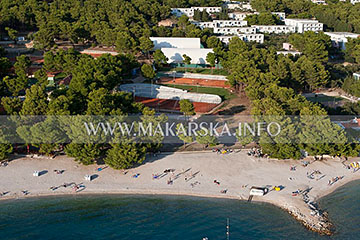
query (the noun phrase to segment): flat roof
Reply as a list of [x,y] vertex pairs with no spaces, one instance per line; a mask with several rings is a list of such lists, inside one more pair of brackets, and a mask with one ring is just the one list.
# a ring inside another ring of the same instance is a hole
[[348,32],[323,32],[326,34],[341,35],[346,35],[359,36],[360,34]]
[[319,21],[318,20],[308,19],[300,19],[292,18],[288,18],[285,20],[290,20],[302,22],[314,22],[319,23]]

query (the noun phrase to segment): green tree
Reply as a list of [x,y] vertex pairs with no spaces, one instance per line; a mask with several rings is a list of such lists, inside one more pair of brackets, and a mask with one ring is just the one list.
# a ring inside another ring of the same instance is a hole
[[187,67],[188,64],[189,66],[191,64],[191,60],[192,60],[190,57],[185,54],[183,54],[182,58],[183,56],[183,62],[185,65],[185,71]]
[[209,131],[204,130],[200,130],[196,132],[196,140],[199,144],[203,144],[205,148],[208,146],[216,146],[218,144],[218,140],[217,140],[216,136],[210,134]]
[[143,76],[148,79],[154,79],[156,75],[156,74],[152,66],[148,64],[144,64],[143,66],[142,64],[141,71]]
[[184,149],[185,148],[187,143],[192,143],[194,141],[194,137],[190,135],[189,136],[188,129],[181,123],[180,123],[176,125],[176,134],[181,141],[183,141],[184,145]]
[[76,158],[75,159],[75,160],[85,165],[89,165],[94,164],[96,159],[101,155],[100,145],[98,144],[93,144],[87,143],[89,144],[85,144],[69,143],[65,148],[65,152],[68,156]]
[[22,108],[20,112],[21,115],[43,115],[47,113],[48,108],[48,104],[47,95],[44,88],[38,85],[33,85],[31,88],[26,90],[25,100],[24,100]]
[[238,131],[240,130],[237,130],[236,133],[236,137],[239,142],[242,146],[243,147],[244,147],[249,144],[256,141],[255,135],[254,137],[253,135],[248,133],[249,134],[243,134]]
[[10,69],[12,65],[8,58],[4,57],[0,57],[0,78],[2,78],[8,74]]
[[9,156],[8,155],[12,153],[13,149],[12,145],[9,142],[6,138],[6,135],[3,129],[0,129],[0,161],[5,159]]
[[140,164],[141,163],[145,160],[146,152],[146,147],[133,143],[129,144],[112,144],[112,148],[107,151],[106,157],[104,160],[106,164],[115,169],[127,169],[132,167],[136,164]]
[[168,59],[160,49],[157,49],[153,54],[153,58],[155,63],[157,67],[161,67],[163,64],[167,64]]
[[206,61],[210,64],[211,68],[211,72],[213,75],[213,68],[215,67],[216,63],[216,55],[214,53],[210,52],[209,52],[206,57]]
[[22,105],[23,103],[21,99],[16,97],[4,97],[1,99],[1,103],[4,108],[5,112],[9,115],[18,115],[22,108]]
[[31,64],[30,58],[24,55],[20,55],[22,56],[17,57],[17,60],[14,66],[16,77],[11,77],[7,76],[4,78],[4,82],[5,82],[8,88],[13,95],[16,96],[23,90],[27,87],[28,81],[27,71]]
[[36,79],[37,79],[40,86],[45,87],[47,86],[49,82],[47,73],[42,67],[41,69],[36,71],[35,74],[34,73]]
[[8,36],[9,36],[11,40],[15,41],[15,45],[16,43],[18,31],[9,27],[5,27],[6,32],[7,30]]
[[183,99],[179,101],[180,109],[181,112],[184,113],[185,117],[190,116],[195,114],[194,107],[193,103],[189,100],[187,99]]
[[13,150],[13,148],[11,144],[0,143],[0,160],[3,160],[7,158],[9,154],[11,154]]
[[194,19],[196,21],[201,21],[202,19],[202,12],[199,10],[194,10],[193,20]]
[[145,53],[148,55],[149,55],[149,52],[154,48],[154,44],[153,43],[150,39],[151,38],[147,37],[144,36],[139,39],[140,45],[140,49]]
[[210,14],[206,12],[208,11],[203,10],[201,13],[201,20],[204,22],[210,21],[211,19],[210,15],[208,15]]
[[120,32],[117,34],[117,38],[115,42],[116,50],[119,51],[123,52],[127,52],[132,48],[134,44],[134,40],[130,35],[129,33],[125,32]]
[[47,115],[69,115],[71,114],[70,109],[71,101],[65,95],[61,95],[55,99],[51,100],[48,105],[48,110]]

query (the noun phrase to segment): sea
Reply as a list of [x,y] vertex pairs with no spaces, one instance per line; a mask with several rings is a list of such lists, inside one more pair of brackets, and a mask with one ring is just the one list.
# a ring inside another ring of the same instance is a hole
[[0,240],[19,239],[23,240],[32,239],[106,239],[157,240],[161,239],[200,240],[206,238],[210,240],[232,239],[230,240],[256,239],[360,239],[360,181],[350,183],[320,200],[320,206],[329,212],[329,216],[336,228],[335,234],[330,237],[311,232],[306,229],[283,210],[269,204],[254,202],[250,203],[238,200],[218,199],[178,196],[130,195],[90,195],[43,197],[0,201]]

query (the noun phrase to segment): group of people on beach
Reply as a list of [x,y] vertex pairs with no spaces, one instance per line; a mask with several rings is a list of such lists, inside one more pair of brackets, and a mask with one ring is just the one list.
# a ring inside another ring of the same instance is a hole
[[77,184],[74,182],[71,183],[65,183],[58,186],[54,186],[50,187],[50,190],[54,191],[62,187],[64,188],[71,187],[71,185],[74,192],[79,192],[77,191],[86,187],[80,183],[81,184]]
[[310,179],[315,179],[316,174],[317,175],[321,175],[322,174],[321,171],[317,170],[314,170],[310,172],[307,172],[307,177]]
[[328,181],[328,185],[330,186],[342,179],[345,177],[343,176],[339,176],[335,177]]
[[216,152],[218,154],[228,154],[233,153],[233,150],[231,149],[223,148],[225,149],[220,148],[219,150],[219,148],[215,148],[214,150],[213,148],[213,152]]
[[256,148],[252,148],[252,149],[248,151],[247,155],[249,156],[253,156],[259,158],[263,158],[261,157],[268,158],[268,155],[267,154],[263,154],[261,150],[261,149]]

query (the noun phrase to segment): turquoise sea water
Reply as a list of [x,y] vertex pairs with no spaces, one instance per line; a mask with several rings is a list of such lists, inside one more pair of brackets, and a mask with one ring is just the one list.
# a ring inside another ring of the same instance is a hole
[[235,200],[211,199],[175,196],[101,195],[51,197],[4,201],[0,202],[0,239],[4,240],[11,239],[144,239],[200,239],[207,237],[211,240],[226,239],[226,219],[230,218],[230,239],[360,239],[360,185],[358,181],[340,189],[321,201],[321,206],[330,212],[330,216],[336,225],[338,232],[331,238],[318,235],[307,230],[285,212],[269,204],[257,203],[248,203]]

